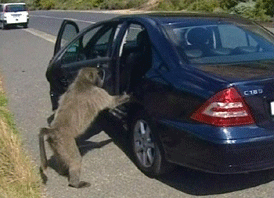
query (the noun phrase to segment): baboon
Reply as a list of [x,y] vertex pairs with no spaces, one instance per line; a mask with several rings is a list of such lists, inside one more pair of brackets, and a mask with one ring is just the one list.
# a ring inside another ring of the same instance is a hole
[[80,172],[82,156],[76,143],[76,138],[85,132],[88,127],[90,127],[97,115],[103,110],[108,109],[112,109],[124,103],[129,101],[129,95],[125,94],[117,96],[111,96],[103,89],[94,84],[100,84],[100,79],[97,68],[88,68],[88,67],[80,70],[74,82],[69,86],[67,91],[60,97],[59,104],[54,117],[48,128],[41,128],[39,136],[39,140],[41,163],[41,172],[45,177],[44,172],[47,167],[47,159],[44,142],[44,135],[48,137],[48,142],[58,160],[60,171],[68,171],[69,186],[79,188],[91,186],[89,182],[80,181]]

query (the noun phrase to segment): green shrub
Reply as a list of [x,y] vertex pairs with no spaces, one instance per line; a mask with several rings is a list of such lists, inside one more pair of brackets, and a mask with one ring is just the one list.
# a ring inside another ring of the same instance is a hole
[[127,2],[124,0],[105,0],[101,3],[100,8],[105,9],[111,9],[109,10],[118,9],[124,9],[126,6]]
[[153,8],[156,10],[167,10],[165,11],[172,10],[176,10],[175,6],[173,5],[171,1],[167,1],[163,0],[164,1],[161,1],[157,7],[158,8]]
[[98,7],[100,6],[100,8],[105,9],[124,9],[133,8],[137,8],[146,2],[148,1],[146,0],[103,0]]
[[33,0],[32,6],[37,9],[41,9],[41,5],[40,0]]
[[266,11],[263,4],[262,5],[262,0],[257,1],[257,2],[250,0],[246,2],[242,2],[237,5],[232,9],[232,13],[234,13],[238,14],[247,18],[254,19],[256,19],[264,21],[269,21],[271,20],[270,16],[266,15]]
[[127,3],[125,8],[127,9],[130,8],[138,8],[139,7],[146,2],[148,1],[146,0],[137,0],[139,1],[135,0],[129,0]]
[[[152,8],[155,10],[176,11],[186,10],[193,11],[218,12],[226,12],[235,13],[251,19],[257,19],[265,21],[269,21],[274,13],[274,0],[157,0],[157,7]],[[87,10],[96,8],[113,10],[118,9],[138,8],[150,0],[25,0],[25,1],[31,9],[60,9],[67,10],[67,9],[74,10],[72,9],[81,10]],[[14,0],[1,0],[4,1],[16,1]],[[21,1],[23,0],[16,0]]]
[[40,5],[41,9],[47,10],[55,8],[55,1],[53,0],[40,0]]
[[220,6],[222,8],[228,10],[234,7],[239,3],[242,2],[246,2],[246,0],[219,0]]
[[89,6],[96,7],[100,7],[100,5],[105,1],[103,0],[92,0],[91,2],[87,0],[87,2],[90,2]]
[[161,0],[157,8],[155,9],[160,10],[171,10],[169,11],[175,10],[173,11],[185,10],[193,3],[197,0]]
[[255,2],[251,0],[247,2],[242,2],[236,5],[232,10],[233,13],[239,14],[246,17],[253,18],[254,14],[255,14],[255,10],[256,2]]
[[256,8],[258,9],[262,9],[264,10],[266,15],[271,16],[273,16],[274,14],[274,1],[272,0],[257,0],[256,3]]
[[195,11],[200,11],[213,12],[215,9],[220,7],[219,0],[197,0],[193,3],[189,5],[191,6],[188,6],[188,10]]

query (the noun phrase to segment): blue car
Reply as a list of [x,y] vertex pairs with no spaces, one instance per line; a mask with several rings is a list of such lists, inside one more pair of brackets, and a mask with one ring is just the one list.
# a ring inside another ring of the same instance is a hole
[[50,93],[53,110],[58,107],[58,100],[76,76],[79,69],[85,67],[96,67],[100,68],[104,82],[103,88],[112,95],[116,95],[126,92],[132,95],[133,100],[109,113],[116,116],[118,121],[125,123],[126,135],[136,165],[145,174],[151,176],[158,176],[171,170],[174,164],[219,174],[240,173],[274,168],[274,37],[271,32],[253,22],[237,16],[229,15],[166,13],[151,13],[147,14],[121,16],[94,24],[79,32],[77,24],[72,21],[65,20],[60,28],[55,47],[54,55],[47,69],[46,76],[50,84]]

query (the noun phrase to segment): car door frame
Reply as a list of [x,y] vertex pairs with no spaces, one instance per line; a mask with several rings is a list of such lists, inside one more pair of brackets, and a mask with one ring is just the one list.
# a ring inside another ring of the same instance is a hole
[[[117,38],[118,38],[113,51],[113,56],[115,56],[115,61],[114,65],[115,69],[115,93],[117,94],[121,94],[124,92],[129,91],[126,89],[127,90],[122,90],[120,89],[120,85],[121,81],[120,76],[121,57],[123,49],[126,46],[122,46],[126,44],[125,40],[127,36],[127,31],[131,25],[138,25],[145,29],[147,31],[148,27],[147,29],[146,23],[144,23],[141,21],[137,19],[130,18],[123,21],[122,26],[118,35],[117,34]],[[128,78],[130,78],[129,76]]]

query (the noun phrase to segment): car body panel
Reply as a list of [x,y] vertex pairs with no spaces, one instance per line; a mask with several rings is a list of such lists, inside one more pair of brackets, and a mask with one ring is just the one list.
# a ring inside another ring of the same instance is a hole
[[[125,107],[126,115],[122,120],[129,120],[137,110],[141,109],[147,113],[155,123],[157,129],[156,134],[163,148],[166,159],[170,162],[206,171],[218,173],[233,173],[246,172],[274,168],[274,111],[274,77],[273,72],[274,62],[272,58],[274,51],[268,46],[268,60],[252,60],[241,62],[237,61],[227,64],[216,64],[212,63],[204,64],[193,62],[186,54],[180,55],[170,29],[165,26],[183,21],[186,25],[195,20],[196,24],[216,25],[219,21],[237,24],[250,25],[254,23],[236,16],[196,14],[168,13],[123,16],[97,23],[83,30],[66,46],[56,48],[55,55],[50,63],[46,74],[51,87],[51,92],[53,104],[53,109],[57,109],[59,96],[66,91],[67,86],[72,82],[79,69],[83,67],[97,67],[105,71],[106,77],[104,88],[113,95],[130,92],[135,102]],[[219,127],[194,121],[191,117],[204,103],[217,93],[228,88],[234,88],[247,106],[255,123],[241,126],[225,127]],[[151,65],[146,71],[143,64],[136,70],[131,70],[132,65],[123,62],[125,54],[135,52],[138,43],[136,35],[144,30],[149,37]],[[74,46],[78,42],[85,44],[83,37],[94,30],[96,32],[89,38],[91,45],[85,49],[100,50],[106,48],[107,53],[92,59],[83,59],[66,63],[62,62],[62,58],[69,52],[77,51],[81,44]],[[108,45],[100,45],[100,49],[93,48],[97,42],[107,31],[111,31]],[[272,46],[273,34],[259,30],[264,32],[265,38],[264,42],[268,42]],[[137,81],[137,85],[133,86],[134,73],[144,72]],[[129,70],[132,74],[123,76],[123,71]],[[238,49],[251,50],[247,47]],[[229,56],[223,60],[229,60]]]
[[26,8],[26,4],[24,3],[7,3],[3,4],[0,4],[0,21],[6,25],[8,25],[27,24],[29,21],[29,16],[28,12]]
[[[225,174],[249,172],[251,171],[268,169],[274,167],[273,158],[274,144],[274,139],[273,130],[268,130],[252,125],[247,127],[219,128],[215,128],[211,126],[196,126],[196,124],[190,124],[165,120],[160,121],[158,126],[159,132],[166,154],[168,160],[181,165],[186,166],[208,172]],[[236,136],[239,139],[235,139]]]

